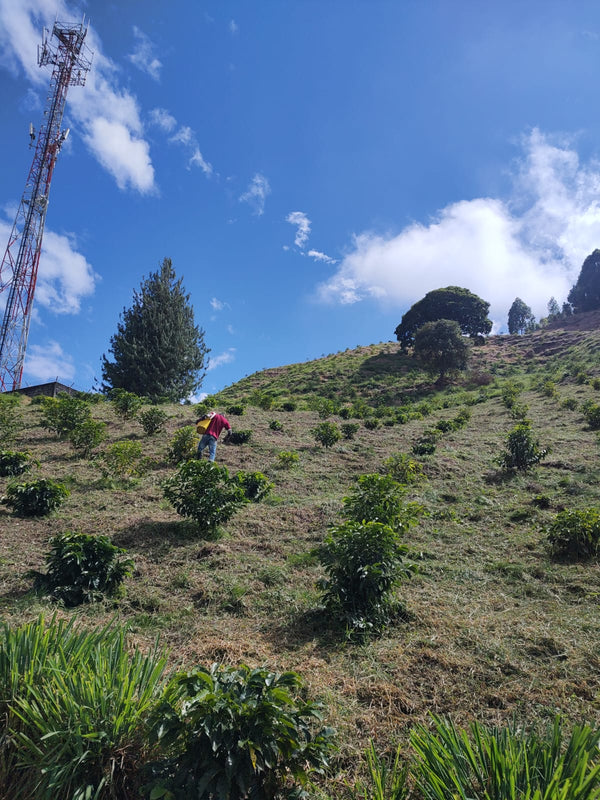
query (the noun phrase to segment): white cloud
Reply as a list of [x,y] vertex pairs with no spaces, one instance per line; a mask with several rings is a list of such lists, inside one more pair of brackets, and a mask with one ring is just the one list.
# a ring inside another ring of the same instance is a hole
[[287,222],[297,227],[294,243],[298,248],[303,249],[308,240],[311,228],[311,222],[305,213],[299,211],[295,211],[289,213],[286,219]]
[[325,263],[332,264],[337,263],[337,260],[329,256],[324,253],[317,250],[312,249],[308,251],[307,255],[312,258],[316,261],[320,261]]
[[72,357],[63,351],[61,345],[51,339],[46,345],[29,345],[24,364],[24,375],[28,381],[39,382],[46,382],[56,380],[69,384],[75,377],[75,368]]
[[271,192],[270,186],[267,177],[257,172],[253,177],[246,192],[239,197],[240,202],[246,202],[254,209],[254,213],[259,216],[263,214],[266,198]]
[[222,301],[219,300],[215,297],[213,297],[210,302],[211,307],[216,311],[219,311],[223,309],[225,305]]
[[368,231],[355,235],[351,247],[333,276],[318,287],[318,296],[325,301],[349,305],[371,297],[386,305],[405,309],[430,290],[449,285],[464,286],[492,303],[490,314],[497,327],[505,323],[507,311],[516,295],[526,301],[538,317],[546,315],[548,299],[552,296],[562,303],[576,278],[584,259],[600,242],[600,165],[593,163],[582,167],[575,151],[564,142],[554,144],[536,129],[522,141],[524,152],[515,175],[513,195],[507,200],[484,198],[456,202],[443,209],[427,224],[413,223],[396,234],[381,235]]
[[236,348],[231,347],[226,351],[215,357],[210,359],[207,371],[210,371],[223,365],[234,361],[235,357]]
[[167,133],[171,132],[177,125],[176,119],[172,116],[168,110],[161,108],[155,108],[150,112],[149,117],[151,124],[152,124],[160,128]]
[[193,153],[189,160],[188,168],[192,166],[197,166],[201,168],[204,173],[208,176],[212,175],[213,170],[212,165],[203,158],[202,154],[198,148],[195,148]]
[[[58,234],[46,228],[42,242],[42,249],[35,292],[34,312],[39,305],[59,314],[79,314],[82,298],[92,295],[99,277],[82,254],[77,251],[74,237]],[[13,225],[0,220],[0,242],[7,242]],[[11,277],[3,273],[3,280],[8,282]]]
[[181,145],[188,150],[191,154],[188,161],[188,170],[193,166],[199,166],[207,176],[211,175],[213,171],[212,165],[204,159],[198,145],[197,139],[195,134],[191,127],[187,126],[182,126],[169,138],[169,142]]
[[135,25],[133,31],[136,41],[133,53],[128,56],[129,60],[142,71],[146,73],[155,80],[159,80],[162,64],[160,60],[154,56],[154,46],[148,36]]
[[[132,94],[117,84],[118,72],[113,62],[103,55],[101,41],[90,26],[85,43],[94,53],[92,65],[84,87],[71,87],[67,101],[70,117],[80,127],[84,140],[101,165],[111,173],[122,190],[128,187],[143,194],[154,191],[154,170],[150,159],[148,143],[144,140],[137,100]],[[45,90],[49,83],[49,71],[37,67],[37,48],[40,43],[40,33],[43,25],[51,30],[55,19],[71,19],[72,13],[63,0],[0,0],[0,64],[17,74],[21,68],[34,86]]]
[[232,35],[236,35],[237,34],[239,30],[239,26],[235,21],[234,19],[231,19],[229,23],[229,30]]

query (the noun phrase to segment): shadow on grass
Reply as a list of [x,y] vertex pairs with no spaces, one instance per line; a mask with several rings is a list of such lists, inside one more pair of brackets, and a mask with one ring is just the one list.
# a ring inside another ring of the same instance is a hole
[[134,551],[146,553],[166,552],[172,548],[188,545],[192,542],[207,541],[213,541],[220,537],[218,533],[214,534],[200,532],[197,524],[187,520],[165,521],[157,521],[150,518],[146,518],[117,532],[113,537],[113,544]]

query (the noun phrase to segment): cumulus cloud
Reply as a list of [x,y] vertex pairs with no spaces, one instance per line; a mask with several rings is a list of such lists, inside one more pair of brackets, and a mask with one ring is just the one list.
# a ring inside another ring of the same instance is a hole
[[[85,87],[72,87],[68,97],[69,115],[80,128],[84,141],[102,166],[110,172],[121,189],[130,188],[143,194],[155,191],[154,172],[143,130],[137,100],[129,91],[119,86],[117,69],[112,61],[103,54],[101,41],[91,27],[87,33],[86,44],[94,53],[91,70],[88,74]],[[70,19],[72,14],[63,0],[0,0],[0,65],[17,74],[22,70],[34,86],[44,90],[49,84],[49,72],[37,66],[37,47],[40,42],[40,32],[43,26],[51,29],[55,19]]]
[[56,379],[64,383],[69,383],[75,378],[75,368],[72,357],[63,351],[62,347],[56,341],[50,340],[46,345],[29,345],[24,364],[24,375],[27,380],[37,383],[52,381]]
[[263,214],[266,200],[271,191],[268,179],[260,173],[255,173],[246,192],[240,196],[239,201],[248,203],[254,209],[254,214],[259,216]]
[[294,243],[298,248],[303,249],[309,237],[311,228],[311,221],[304,212],[298,211],[290,212],[286,218],[286,221],[296,227],[296,233]]
[[219,355],[211,358],[208,366],[206,371],[210,371],[221,366],[225,364],[230,363],[235,360],[235,356],[236,348],[231,347],[227,350]]
[[355,235],[350,248],[332,277],[318,286],[318,296],[325,302],[350,304],[373,298],[389,307],[396,306],[405,309],[430,290],[452,284],[466,287],[491,302],[491,315],[498,327],[505,322],[506,312],[517,295],[530,305],[537,316],[545,316],[548,299],[553,296],[562,302],[578,274],[583,260],[600,243],[600,164],[582,165],[575,151],[565,142],[555,143],[535,129],[522,142],[523,151],[514,174],[514,191],[509,199],[481,198],[456,202],[443,209],[427,224],[413,223],[397,233],[386,235],[366,231]]
[[131,62],[139,69],[147,74],[155,80],[159,80],[162,64],[160,60],[154,56],[154,46],[148,36],[135,25],[133,31],[135,39],[135,45],[134,50],[128,57]]
[[[43,239],[36,286],[34,311],[39,305],[59,314],[78,314],[82,299],[93,294],[99,277],[82,254],[77,251],[74,237],[56,233],[46,228]],[[6,222],[0,220],[0,241],[8,241],[12,227]],[[12,276],[3,272],[3,282],[9,283]]]
[[338,261],[329,256],[324,253],[317,250],[312,249],[309,250],[307,255],[312,258],[316,261],[319,261],[330,264],[334,264]]

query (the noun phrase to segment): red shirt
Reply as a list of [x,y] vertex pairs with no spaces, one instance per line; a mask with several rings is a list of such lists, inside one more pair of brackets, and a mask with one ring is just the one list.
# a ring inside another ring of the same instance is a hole
[[212,436],[217,440],[223,428],[226,428],[227,430],[231,430],[231,427],[227,419],[223,416],[219,414],[215,414],[206,432],[208,435]]

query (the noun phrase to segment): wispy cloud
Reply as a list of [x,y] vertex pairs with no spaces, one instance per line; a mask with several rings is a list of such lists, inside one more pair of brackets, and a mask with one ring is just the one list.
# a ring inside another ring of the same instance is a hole
[[522,155],[513,171],[514,186],[511,198],[481,198],[456,202],[444,208],[427,224],[413,223],[399,232],[387,235],[366,231],[354,236],[350,249],[331,278],[317,287],[321,300],[348,305],[371,297],[389,307],[396,306],[403,310],[430,290],[451,284],[464,286],[491,302],[491,314],[498,326],[505,323],[507,310],[517,295],[530,305],[537,317],[545,315],[548,300],[552,295],[560,302],[564,300],[578,273],[584,258],[600,243],[600,164],[581,164],[577,154],[567,141],[553,141],[536,129],[522,140]]
[[[76,248],[75,237],[55,233],[46,227],[43,239],[35,296],[35,306],[41,306],[59,314],[79,314],[82,299],[93,294],[99,277],[85,258]],[[8,241],[12,225],[5,221],[0,220],[0,242]]]
[[231,19],[229,23],[229,30],[232,35],[236,35],[239,31],[239,26],[234,19]]
[[311,221],[304,212],[298,211],[290,212],[286,218],[286,221],[297,227],[294,243],[298,248],[303,249],[309,237],[311,228]]
[[320,251],[312,249],[308,251],[307,255],[312,258],[316,261],[325,262],[323,263],[333,264],[337,263],[337,260]]
[[211,307],[216,311],[220,311],[221,310],[225,307],[225,303],[219,300],[215,297],[213,297],[210,302]]
[[127,57],[135,66],[155,80],[159,81],[162,63],[154,54],[155,47],[147,35],[136,26],[134,26],[133,31],[135,42],[134,51]]
[[247,202],[253,209],[255,214],[259,216],[263,214],[267,196],[272,192],[267,178],[260,173],[256,173],[253,177],[247,190],[239,198],[240,202]]
[[181,146],[188,154],[187,168],[191,169],[192,166],[199,167],[207,177],[213,174],[213,168],[211,164],[205,160],[199,148],[197,138],[195,133],[191,127],[183,125],[178,127],[178,123],[174,116],[169,113],[166,109],[156,108],[150,114],[150,122],[164,132],[173,134],[168,139],[169,143]]
[[167,133],[169,133],[175,129],[177,125],[177,121],[165,108],[156,108],[150,111],[149,117],[151,124],[155,125]]
[[[95,54],[85,88],[74,87],[68,95],[69,115],[79,126],[83,140],[96,159],[114,178],[120,189],[130,188],[144,195],[156,191],[154,170],[150,156],[148,143],[145,139],[136,98],[118,83],[118,71],[112,61],[103,54],[101,40],[91,27],[85,42]],[[73,15],[63,0],[0,0],[0,65],[16,74],[22,70],[33,85],[43,92],[49,81],[48,71],[38,68],[36,59],[41,27],[45,26],[51,29],[55,18],[68,19]]]
[[70,383],[75,376],[75,367],[71,356],[64,352],[60,344],[52,340],[45,345],[29,345],[24,364],[24,376],[27,382],[47,382],[57,379],[64,383]]
[[211,358],[208,366],[206,371],[210,371],[219,367],[225,364],[230,363],[235,360],[236,348],[231,347],[227,350],[219,355]]

